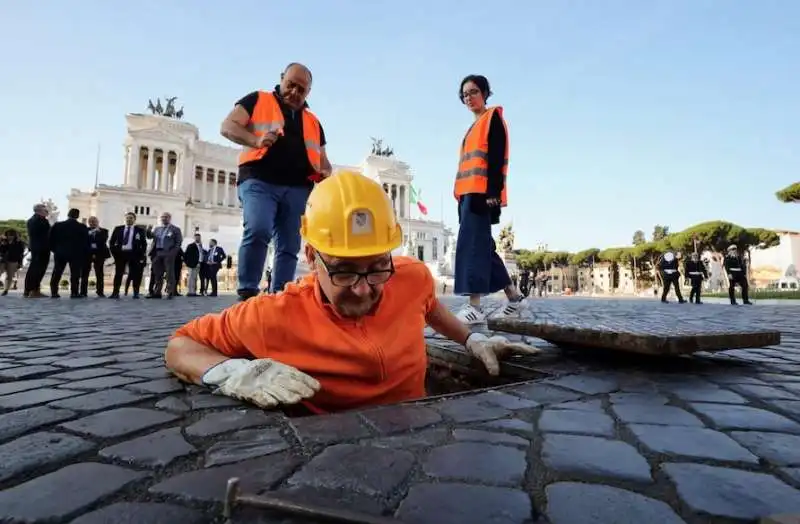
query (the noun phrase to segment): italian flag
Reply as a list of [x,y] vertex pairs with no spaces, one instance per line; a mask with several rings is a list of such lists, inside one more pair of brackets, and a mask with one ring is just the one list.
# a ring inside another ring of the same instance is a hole
[[417,190],[412,184],[410,187],[410,204],[416,204],[421,214],[427,216],[428,212],[427,207],[422,203],[420,199],[421,191]]

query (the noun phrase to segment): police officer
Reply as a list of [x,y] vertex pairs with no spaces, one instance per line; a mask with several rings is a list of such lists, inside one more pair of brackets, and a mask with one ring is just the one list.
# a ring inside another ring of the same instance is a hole
[[747,278],[747,269],[745,261],[739,254],[737,246],[733,244],[728,247],[723,265],[729,281],[729,289],[728,291],[731,304],[736,306],[735,291],[735,286],[738,284],[741,288],[743,304],[749,305],[752,304],[749,300],[749,289]]
[[666,251],[658,261],[658,268],[661,274],[664,286],[660,302],[667,303],[667,296],[671,287],[674,286],[675,293],[678,299],[679,303],[685,303],[680,290],[680,274],[678,268],[678,257],[671,251]]
[[708,278],[708,274],[705,265],[700,259],[699,254],[695,252],[691,254],[690,258],[685,261],[684,268],[684,274],[689,280],[691,284],[691,289],[689,299],[690,302],[698,304],[702,304],[700,299],[701,293],[701,287],[703,280]]

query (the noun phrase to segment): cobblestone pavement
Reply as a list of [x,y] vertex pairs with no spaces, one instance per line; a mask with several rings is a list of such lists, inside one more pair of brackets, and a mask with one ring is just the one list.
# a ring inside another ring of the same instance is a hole
[[[198,314],[221,309],[233,301],[230,297],[165,301],[35,300],[7,297],[0,305],[0,522],[46,522],[158,524],[222,522],[220,504],[228,477],[239,476],[245,493],[272,490],[287,498],[392,516],[404,522],[477,524],[692,523],[746,522],[767,514],[800,512],[800,307],[665,306],[649,301],[550,299],[534,302],[534,311],[590,318],[613,314],[621,318],[640,318],[643,311],[663,313],[663,325],[679,326],[690,316],[710,327],[752,326],[783,331],[781,346],[667,359],[558,349],[540,340],[529,340],[544,350],[539,358],[513,359],[505,368],[533,370],[546,378],[478,392],[334,416],[287,419],[177,382],[166,374],[161,358],[166,337],[181,323]],[[287,523],[313,522],[246,510],[237,513],[234,522]],[[453,347],[433,337],[430,344],[449,352]]]

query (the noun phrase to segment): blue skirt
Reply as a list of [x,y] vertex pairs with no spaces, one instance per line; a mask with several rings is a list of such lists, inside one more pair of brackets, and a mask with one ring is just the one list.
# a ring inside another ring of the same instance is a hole
[[[482,202],[473,202],[473,195],[468,194],[462,197],[459,203],[459,219],[460,225],[456,244],[454,293],[461,295],[486,295],[502,290],[512,283],[504,263],[496,251],[496,245],[491,233],[492,218],[490,209]],[[475,198],[483,200],[484,195],[474,195]]]

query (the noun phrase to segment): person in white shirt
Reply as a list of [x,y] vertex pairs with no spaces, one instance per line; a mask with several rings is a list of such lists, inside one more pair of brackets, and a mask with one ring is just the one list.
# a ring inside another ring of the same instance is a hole
[[142,227],[135,224],[137,215],[129,211],[125,216],[125,224],[114,227],[109,243],[110,251],[115,263],[115,270],[112,293],[108,298],[118,299],[122,279],[126,266],[133,285],[133,298],[139,298],[139,293],[145,261],[147,247],[146,230]]
[[222,261],[225,261],[227,255],[223,249],[217,245],[216,239],[210,239],[209,246],[204,261],[204,265],[206,280],[201,291],[202,294],[206,294],[207,288],[204,286],[211,285],[211,292],[207,296],[217,296],[217,291],[218,285],[217,274],[221,267]]

